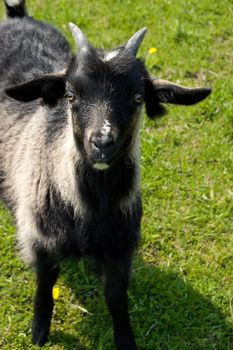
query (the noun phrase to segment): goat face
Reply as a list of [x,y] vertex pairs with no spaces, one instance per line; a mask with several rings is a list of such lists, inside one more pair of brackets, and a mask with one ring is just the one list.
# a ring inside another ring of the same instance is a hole
[[56,105],[57,100],[67,98],[69,102],[69,115],[72,120],[73,131],[77,146],[87,163],[98,170],[103,170],[114,164],[119,159],[127,154],[130,158],[135,158],[139,120],[139,116],[143,102],[145,102],[147,115],[152,118],[164,112],[164,107],[160,103],[168,103],[184,105],[190,105],[198,102],[208,96],[211,90],[203,88],[186,88],[170,82],[151,77],[140,60],[136,59],[137,52],[146,32],[146,28],[142,28],[131,37],[126,44],[110,52],[99,50],[92,47],[81,30],[75,24],[70,24],[71,31],[79,49],[78,54],[71,62],[66,72],[61,74],[48,74],[5,90],[9,96],[21,101],[28,102],[40,98],[52,106]]
[[97,50],[93,49],[83,57],[78,56],[68,72],[67,95],[70,105],[75,137],[78,147],[86,157],[87,161],[94,167],[98,169],[106,169],[134,146],[134,142],[137,131],[140,117],[140,113],[144,98],[145,91],[144,76],[144,68],[142,63],[131,56],[123,50],[110,60],[106,60],[107,54]]

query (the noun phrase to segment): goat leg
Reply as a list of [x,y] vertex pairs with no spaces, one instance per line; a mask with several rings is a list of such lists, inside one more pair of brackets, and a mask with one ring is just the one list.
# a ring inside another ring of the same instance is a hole
[[129,282],[130,269],[131,265],[131,259],[128,258],[123,261],[112,261],[111,263],[108,261],[102,265],[103,276],[105,291],[105,296],[107,304],[113,320],[114,334],[114,338],[117,350],[137,350],[136,344],[134,338],[133,332],[131,327],[130,322],[128,310],[128,301],[127,290]]
[[46,263],[41,264],[37,264],[36,270],[37,282],[37,288],[35,297],[34,302],[34,316],[32,326],[32,337],[33,343],[38,345],[43,346],[47,340],[49,333],[54,302],[53,301],[52,290],[55,283],[57,279],[59,272],[59,266],[53,266]]

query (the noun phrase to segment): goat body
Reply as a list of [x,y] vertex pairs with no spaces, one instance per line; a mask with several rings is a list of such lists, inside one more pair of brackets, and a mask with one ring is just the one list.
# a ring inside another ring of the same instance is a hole
[[68,43],[61,33],[49,25],[35,20],[27,16],[23,1],[9,1],[5,2],[9,19],[0,24],[0,124],[0,195],[14,215],[16,221],[18,246],[25,261],[36,269],[37,289],[34,305],[34,315],[32,331],[34,343],[43,345],[48,337],[53,307],[52,288],[58,276],[60,260],[69,256],[77,257],[88,256],[94,260],[103,278],[106,300],[113,319],[115,343],[118,350],[135,350],[136,346],[128,317],[127,293],[132,257],[138,244],[142,211],[139,183],[139,144],[138,140],[141,107],[144,99],[147,113],[150,117],[163,110],[161,102],[192,104],[201,100],[211,93],[209,89],[190,89],[152,78],[141,61],[135,58],[139,46],[145,34],[145,29],[138,32],[123,46],[109,52],[92,48],[78,27],[71,25],[72,33],[79,47],[78,55],[73,56]]

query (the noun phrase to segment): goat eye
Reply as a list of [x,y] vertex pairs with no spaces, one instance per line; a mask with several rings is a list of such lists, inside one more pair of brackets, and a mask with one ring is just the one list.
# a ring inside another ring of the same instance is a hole
[[73,103],[76,99],[74,93],[73,93],[69,91],[64,95],[65,99],[66,97],[67,99],[70,103]]
[[133,97],[133,101],[137,104],[141,104],[143,100],[143,98],[142,94],[138,93],[136,93]]

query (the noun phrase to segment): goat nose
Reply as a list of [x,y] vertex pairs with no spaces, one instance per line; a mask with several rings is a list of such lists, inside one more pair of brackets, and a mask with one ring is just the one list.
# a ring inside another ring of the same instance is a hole
[[91,138],[91,142],[94,146],[96,148],[101,149],[105,149],[111,146],[113,143],[114,142],[113,137],[111,133],[103,135],[92,135]]

